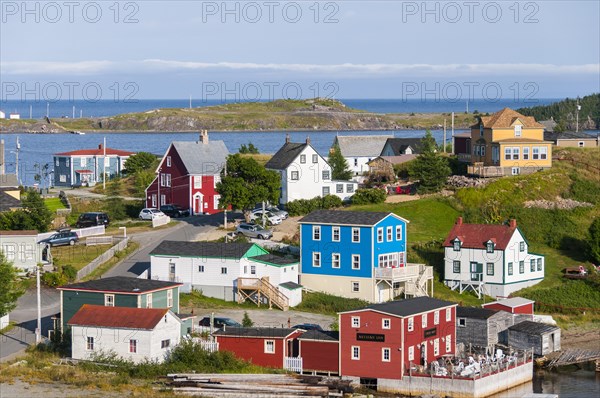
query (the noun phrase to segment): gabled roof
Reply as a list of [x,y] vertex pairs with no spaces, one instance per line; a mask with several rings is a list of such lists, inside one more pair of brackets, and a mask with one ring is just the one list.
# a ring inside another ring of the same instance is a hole
[[370,164],[369,165],[373,163],[377,160],[382,160],[386,162],[388,162],[393,165],[400,164],[411,161],[417,158],[419,156],[416,154],[402,154],[404,155],[390,156],[378,156],[377,158],[373,159],[366,164]]
[[572,139],[576,140],[579,139],[592,140],[596,140],[598,137],[582,132],[574,132],[570,131],[560,132],[554,132],[544,131],[544,140],[548,141],[552,141],[556,142],[558,140]]
[[470,307],[466,307],[458,306],[456,310],[456,316],[458,317],[478,319],[487,319],[491,317],[501,311],[495,310],[482,308]]
[[229,243],[219,242],[196,242],[176,241],[164,240],[157,247],[150,252],[150,255],[173,256],[196,257],[227,258],[239,259],[244,257],[247,253],[256,244],[250,243],[243,243],[233,242]]
[[270,160],[265,164],[265,168],[269,169],[278,170],[283,170],[287,168],[300,154],[309,144],[307,143],[293,143],[289,142],[284,144]]
[[218,140],[205,143],[198,141],[174,141],[171,145],[175,150],[179,156],[188,174],[197,175],[218,175],[224,167],[229,152],[223,141]]
[[307,340],[326,341],[330,341],[335,342],[339,341],[339,332],[333,331],[321,331],[312,329],[306,332],[299,336],[297,340]]
[[21,201],[9,194],[5,191],[12,189],[8,189],[4,188],[5,189],[0,189],[0,212],[7,211],[15,208],[19,208],[22,207]]
[[269,328],[251,327],[247,328],[243,327],[227,327],[225,330],[221,329],[218,330],[213,333],[214,336],[224,336],[247,337],[270,338],[285,338],[294,333],[298,331],[297,329],[285,328]]
[[18,188],[19,184],[16,174],[0,174],[0,187],[3,188]]
[[101,143],[98,148],[92,149],[87,149],[64,152],[54,154],[54,156],[102,156],[106,153],[107,156],[130,156],[135,154],[135,152],[131,152],[127,151],[110,148],[106,147],[106,151],[103,148]]
[[36,236],[37,238],[38,232],[39,231],[35,230],[0,230],[0,237],[5,236]]
[[157,325],[170,310],[167,308],[159,308],[155,309],[128,307],[114,307],[84,304],[74,316],[69,320],[68,325],[73,326],[84,326],[110,328],[141,329],[142,330],[153,330]]
[[408,147],[412,148],[413,152],[417,154],[421,152],[421,148],[422,144],[421,138],[388,138],[385,144],[386,148],[388,145],[392,150],[395,156],[403,155]]
[[[509,108],[505,108],[489,116],[482,116],[481,118],[484,128],[512,128],[517,118],[525,128],[544,128],[544,125],[536,122],[534,117],[523,115]],[[479,124],[477,124],[471,127],[479,128]]]
[[508,328],[509,331],[517,331],[526,333],[530,334],[534,334],[538,335],[557,330],[559,330],[559,327],[547,324],[537,322],[529,321],[523,321]]
[[404,317],[409,316],[442,308],[457,305],[456,303],[441,300],[423,296],[403,300],[399,300],[376,304],[371,305],[361,309],[343,312],[341,313],[351,313],[372,310],[392,315]]
[[249,257],[249,260],[264,263],[268,263],[274,265],[281,266],[285,266],[289,265],[298,264],[300,260],[294,257],[277,255],[270,253]]
[[481,249],[485,249],[487,241],[491,240],[495,242],[495,250],[505,250],[516,229],[516,222],[514,226],[506,225],[476,224],[467,224],[463,223],[460,217],[447,236],[443,246],[452,248],[454,239],[458,237],[461,242],[461,248]]
[[60,290],[75,290],[96,291],[113,293],[134,294],[141,294],[148,292],[166,289],[182,285],[182,283],[161,281],[157,280],[118,276],[114,277],[110,277],[65,285],[56,288]]
[[374,226],[385,218],[391,215],[396,218],[408,223],[409,221],[393,213],[381,212],[353,211],[329,210],[315,210],[298,221],[298,223],[317,224],[347,225],[362,226]]
[[377,135],[357,136],[351,135],[353,136],[336,136],[334,143],[335,146],[336,141],[344,158],[353,156],[358,157],[376,157],[380,155],[386,142],[389,138],[393,138],[393,135]]
[[489,303],[483,304],[483,307],[486,307],[490,305],[495,304],[502,305],[508,307],[513,308],[534,303],[534,301],[524,298],[520,297],[514,297],[510,298],[499,300]]

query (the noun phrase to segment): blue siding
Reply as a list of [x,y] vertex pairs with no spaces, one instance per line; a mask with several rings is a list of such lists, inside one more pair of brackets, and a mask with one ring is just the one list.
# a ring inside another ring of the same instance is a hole
[[[388,216],[388,217],[376,224],[374,228],[374,238],[375,242],[373,256],[373,263],[378,267],[378,257],[382,254],[393,253],[406,252],[406,223],[392,216]],[[396,228],[399,224],[402,228],[402,240],[400,241],[396,240]],[[377,242],[377,228],[383,228],[383,242]],[[388,242],[387,235],[387,228],[392,226],[392,240]],[[405,263],[406,261],[406,255],[405,257]]]

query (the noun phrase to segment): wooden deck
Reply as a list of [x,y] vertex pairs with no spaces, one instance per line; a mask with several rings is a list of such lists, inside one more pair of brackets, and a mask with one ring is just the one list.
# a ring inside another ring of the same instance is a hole
[[544,367],[549,368],[571,365],[595,361],[600,361],[600,350],[571,349],[568,349],[560,352],[553,353],[547,356],[547,361]]

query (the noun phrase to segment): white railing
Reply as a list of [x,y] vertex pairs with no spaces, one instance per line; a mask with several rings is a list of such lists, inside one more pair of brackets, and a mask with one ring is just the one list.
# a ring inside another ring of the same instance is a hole
[[113,240],[113,236],[98,236],[96,237],[90,237],[86,238],[86,243],[85,241],[86,246],[102,245],[113,244],[114,238]]
[[[86,228],[75,229],[71,229],[71,231],[76,233],[79,238],[91,236],[104,235],[105,233],[105,225],[100,225],[102,226],[97,226]],[[45,239],[55,234],[56,230],[51,232],[41,233],[37,235],[37,241]]]
[[171,220],[169,216],[162,216],[160,217],[154,217],[152,220],[152,226],[153,228],[164,225],[168,224]]
[[415,279],[419,276],[420,270],[420,265],[416,264],[411,265],[407,264],[407,265],[403,267],[390,268],[375,268],[375,277],[381,279],[406,280]]
[[192,341],[197,344],[204,350],[210,352],[215,352],[219,350],[219,343],[214,341],[206,340],[198,338],[193,338]]
[[287,370],[295,372],[302,373],[303,369],[303,358],[301,357],[284,357],[284,369]]

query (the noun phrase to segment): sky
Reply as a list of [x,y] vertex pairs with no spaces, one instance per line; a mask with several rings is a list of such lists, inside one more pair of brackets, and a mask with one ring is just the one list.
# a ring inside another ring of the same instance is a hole
[[266,100],[277,98],[306,98],[318,96],[340,98],[392,98],[433,100],[483,98],[556,98],[582,96],[600,91],[600,1],[594,1],[358,1],[75,1],[0,1],[0,100],[112,99],[119,102],[128,99],[193,99]]

